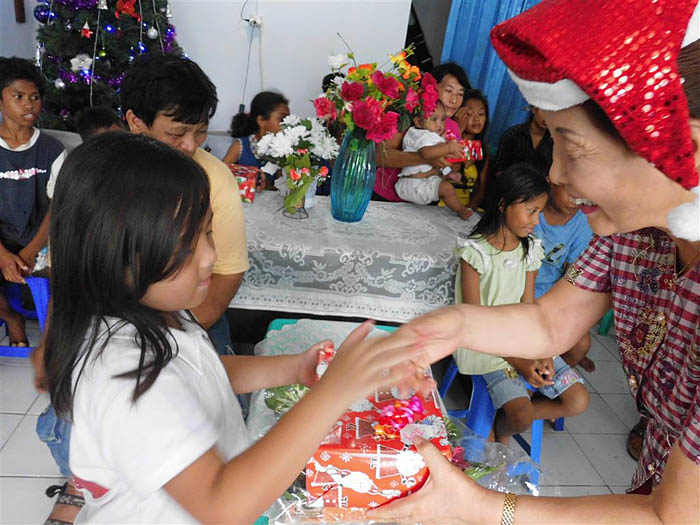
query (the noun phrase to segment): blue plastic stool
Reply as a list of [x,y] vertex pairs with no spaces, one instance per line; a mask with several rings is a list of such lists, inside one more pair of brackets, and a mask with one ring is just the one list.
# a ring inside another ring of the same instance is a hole
[[[23,316],[29,318],[37,319],[42,333],[45,326],[50,296],[50,290],[49,279],[42,277],[26,277],[26,282],[29,287],[34,303],[36,309],[30,310],[23,307],[21,293],[21,285],[14,283],[9,283],[4,286],[4,290],[6,294],[11,307],[17,312]],[[28,357],[33,349],[33,347],[22,347],[0,346],[0,357],[11,357],[24,358]],[[5,326],[6,335],[9,337],[9,332]]]
[[[468,410],[449,410],[448,414],[453,417],[466,420],[466,426],[483,439],[487,439],[491,430],[496,412],[487,389],[485,381],[481,375],[472,375],[472,392]],[[530,444],[519,434],[512,435],[515,440],[537,465],[541,465],[541,454],[543,431],[543,420],[533,420],[531,428],[532,439]],[[459,371],[456,361],[452,358],[449,366],[439,386],[438,391],[441,397],[444,397]],[[564,417],[556,419],[554,427],[556,431],[562,431],[564,427]],[[530,473],[530,481],[537,487],[539,472]],[[529,385],[530,390],[535,390]]]

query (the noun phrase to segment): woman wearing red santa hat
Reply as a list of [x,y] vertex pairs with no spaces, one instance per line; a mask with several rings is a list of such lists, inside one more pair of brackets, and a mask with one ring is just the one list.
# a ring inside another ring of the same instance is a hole
[[462,346],[492,354],[533,358],[557,355],[573,345],[612,305],[623,368],[639,408],[650,420],[629,494],[572,498],[517,498],[481,488],[444,460],[429,444],[418,445],[432,471],[430,481],[416,494],[371,512],[377,517],[409,518],[413,521],[497,523],[673,523],[700,523],[700,207],[698,197],[698,167],[700,163],[700,7],[697,0],[544,0],[530,10],[493,28],[492,43],[529,104],[542,109],[554,141],[554,159],[550,174],[553,183],[563,184],[585,214],[597,237],[557,285],[534,304],[482,307],[463,304],[438,310],[406,324],[394,334],[425,346],[426,361],[434,362]]

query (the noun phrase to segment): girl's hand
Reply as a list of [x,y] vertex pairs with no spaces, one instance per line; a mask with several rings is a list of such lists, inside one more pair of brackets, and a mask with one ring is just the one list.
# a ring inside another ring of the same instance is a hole
[[553,362],[553,358],[544,358],[535,360],[535,367],[541,377],[549,384],[554,384],[553,379],[555,374],[555,370]]
[[459,143],[460,142],[454,141],[448,141],[447,144],[447,153],[446,157],[451,158],[463,158],[465,154],[464,146]]
[[474,502],[476,506],[482,505],[482,489],[455,466],[448,461],[431,442],[418,438],[414,442],[423,457],[430,472],[428,480],[417,492],[410,496],[399,499],[375,509],[368,510],[366,515],[369,519],[381,521],[440,523],[467,523],[467,517],[471,516],[473,522],[478,522],[479,516],[478,510],[465,505],[465,502]]
[[551,385],[554,383],[544,378],[540,372],[540,369],[544,367],[541,361],[547,361],[545,360],[535,360],[516,358],[506,358],[507,362],[513,366],[516,370],[529,384],[535,388],[539,388],[545,386]]
[[348,404],[367,395],[378,388],[393,386],[399,384],[406,389],[412,388],[420,392],[426,392],[435,385],[433,381],[423,376],[423,366],[416,364],[421,356],[421,348],[414,344],[411,338],[393,336],[366,338],[374,326],[372,322],[365,322],[350,333],[337,352],[317,386],[333,389],[331,395],[346,399]]
[[23,273],[28,272],[29,268],[21,257],[7,250],[0,250],[0,270],[5,280],[17,283],[24,283]]
[[468,118],[468,108],[464,107],[460,107],[454,114],[453,118],[457,123],[460,130],[460,134],[463,133],[467,126]]
[[325,344],[332,343],[330,340],[325,340],[315,344],[305,351],[297,355],[297,384],[302,384],[310,388],[315,382],[315,375],[318,362],[318,352],[322,349]]

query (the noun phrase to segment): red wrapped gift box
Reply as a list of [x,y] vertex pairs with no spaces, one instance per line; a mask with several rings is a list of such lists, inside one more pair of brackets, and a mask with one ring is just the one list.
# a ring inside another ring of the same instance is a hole
[[260,171],[257,167],[232,164],[228,164],[230,169],[237,181],[242,201],[247,202],[254,202],[257,181]]
[[483,160],[483,151],[481,141],[477,140],[461,140],[460,143],[464,148],[464,156],[460,158],[451,158],[445,159],[449,162],[454,163],[459,162],[463,162],[469,160]]
[[[348,508],[372,508],[409,494],[421,487],[427,478],[428,472],[423,459],[414,446],[403,442],[401,438],[393,439],[380,438],[375,429],[379,423],[382,407],[395,404],[396,398],[388,391],[382,391],[367,399],[355,403],[336,424],[306,466],[306,487],[316,506]],[[429,397],[423,401],[424,414],[419,422],[406,426],[401,432],[407,442],[411,442],[409,435],[416,432],[431,440],[449,460],[451,455],[437,393],[433,391]]]

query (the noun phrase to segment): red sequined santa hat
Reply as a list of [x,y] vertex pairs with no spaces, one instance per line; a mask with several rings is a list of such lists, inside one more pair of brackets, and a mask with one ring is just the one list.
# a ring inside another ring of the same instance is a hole
[[[697,0],[544,0],[533,8],[494,27],[491,33],[492,43],[528,103],[544,110],[561,110],[592,99],[602,108],[631,149],[654,165],[668,177],[698,194],[698,175],[694,161],[694,147],[690,135],[688,106],[676,62],[680,49],[700,39],[700,7]],[[669,221],[673,233],[692,240],[700,240],[700,210],[697,197],[694,204],[684,205],[672,211]]]

